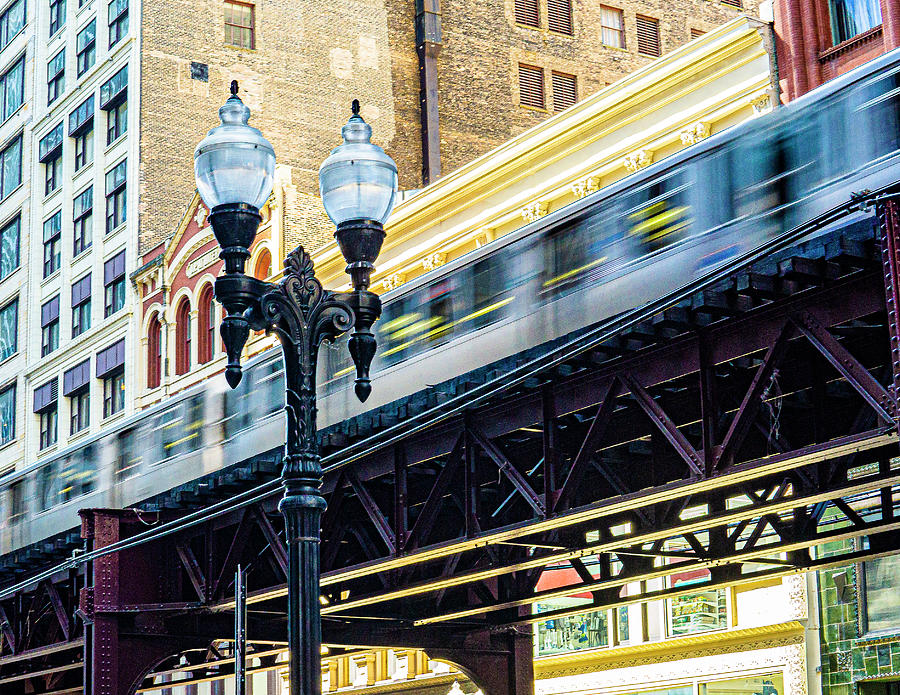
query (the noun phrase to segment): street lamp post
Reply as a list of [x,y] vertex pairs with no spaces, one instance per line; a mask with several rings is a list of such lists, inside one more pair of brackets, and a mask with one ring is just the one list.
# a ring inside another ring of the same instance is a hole
[[261,217],[259,210],[272,191],[276,153],[260,131],[248,125],[250,112],[237,95],[237,82],[231,82],[231,98],[218,110],[222,124],[212,129],[195,150],[195,175],[199,193],[210,210],[209,218],[224,261],[224,273],[215,281],[215,297],[228,310],[220,329],[227,355],[226,380],[233,389],[241,380],[240,356],[251,329],[275,332],[283,347],[285,378],[286,444],[282,471],[283,497],[278,507],[285,519],[288,554],[288,620],[290,695],[319,695],[321,688],[321,627],[319,605],[319,566],[320,517],[327,504],[320,491],[321,476],[316,429],[316,365],[319,346],[350,330],[349,348],[356,367],[355,393],[363,402],[371,391],[369,368],[377,347],[371,328],[381,311],[380,297],[368,290],[371,275],[385,235],[383,225],[393,206],[397,185],[397,169],[392,159],[370,141],[371,129],[359,115],[359,103],[353,100],[353,114],[342,129],[343,143],[333,150],[320,169],[320,193],[326,212],[337,226],[335,237],[347,264],[353,290],[348,292],[325,291],[314,273],[310,255],[299,246],[285,258],[283,279],[274,284],[246,275],[244,269]]

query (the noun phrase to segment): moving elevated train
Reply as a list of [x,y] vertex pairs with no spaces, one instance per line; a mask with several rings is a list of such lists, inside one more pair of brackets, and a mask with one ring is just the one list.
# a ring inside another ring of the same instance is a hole
[[[373,367],[373,394],[364,406],[356,401],[351,388],[352,371],[345,345],[323,347],[319,367],[319,423],[322,428],[503,358],[590,325],[666,293],[689,279],[848,199],[856,191],[900,181],[900,49],[879,58],[766,115],[715,135],[384,295],[384,313],[377,325],[379,348]],[[274,349],[248,363],[240,388],[230,392],[223,378],[209,380],[74,446],[0,478],[0,555],[78,526],[77,509],[88,507],[126,507],[211,472],[278,448],[283,442],[283,378],[280,351]]]

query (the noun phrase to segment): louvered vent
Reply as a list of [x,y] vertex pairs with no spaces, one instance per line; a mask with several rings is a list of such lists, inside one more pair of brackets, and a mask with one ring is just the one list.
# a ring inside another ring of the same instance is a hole
[[519,71],[520,105],[541,108],[545,108],[543,77],[543,68],[520,64]]
[[661,55],[660,47],[659,26],[658,20],[653,18],[638,15],[636,18],[638,51],[641,54],[656,57]]
[[552,31],[570,35],[574,35],[572,5],[571,0],[548,0],[547,4],[549,29]]
[[576,76],[564,73],[552,71],[553,106],[555,111],[560,111],[576,103],[577,99],[577,89]]
[[515,0],[515,19],[518,24],[534,27],[539,27],[540,23],[539,0]]
[[695,28],[691,28],[690,32],[690,36],[691,40],[698,38],[706,33],[706,32],[703,31]]
[[722,4],[732,7],[737,8],[742,8],[742,4],[741,0],[721,0]]

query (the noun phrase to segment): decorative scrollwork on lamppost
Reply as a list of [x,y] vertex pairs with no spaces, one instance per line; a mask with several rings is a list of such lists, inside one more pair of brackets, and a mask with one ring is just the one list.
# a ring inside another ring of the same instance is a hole
[[285,493],[278,507],[285,518],[288,555],[288,627],[291,695],[318,695],[321,690],[321,627],[319,605],[319,547],[320,519],[326,505],[320,490],[321,478],[316,429],[316,363],[320,345],[350,330],[349,349],[356,366],[355,393],[364,402],[371,391],[369,369],[377,347],[371,328],[381,313],[380,298],[369,290],[370,278],[385,236],[383,225],[393,207],[397,186],[397,169],[392,159],[370,140],[372,130],[359,114],[359,101],[353,100],[352,115],[342,130],[343,143],[334,149],[319,169],[320,193],[326,212],[337,226],[335,237],[346,262],[353,289],[347,293],[325,290],[315,276],[311,256],[300,246],[285,258],[283,278],[278,283],[263,282],[243,272],[261,219],[259,210],[273,191],[275,151],[258,130],[248,125],[250,111],[239,99],[237,82],[232,81],[230,97],[219,110],[221,124],[211,130],[195,150],[195,175],[199,193],[210,210],[209,217],[224,263],[224,273],[215,281],[215,297],[227,310],[220,329],[227,353],[226,380],[233,389],[241,382],[241,354],[251,330],[265,330],[278,336],[283,350],[286,388],[285,406],[287,425],[282,481]]

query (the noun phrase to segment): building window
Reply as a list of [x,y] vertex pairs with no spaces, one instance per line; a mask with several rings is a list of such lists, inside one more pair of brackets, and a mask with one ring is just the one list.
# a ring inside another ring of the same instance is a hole
[[53,445],[57,442],[58,379],[54,379],[34,390],[34,412],[40,415],[39,449],[43,450]]
[[41,353],[42,357],[51,353],[57,349],[59,345],[59,320],[60,298],[58,294],[41,306]]
[[106,231],[108,234],[126,221],[126,161],[125,159],[106,174]]
[[554,71],[551,74],[551,80],[553,92],[553,102],[554,110],[558,112],[561,111],[577,102],[577,76]]
[[74,227],[73,248],[73,256],[77,256],[92,245],[92,212],[93,188],[89,187],[81,193],[75,197],[73,208]]
[[70,434],[75,434],[85,429],[89,426],[90,418],[90,400],[88,387],[83,387],[81,390],[74,393],[69,397],[70,403]]
[[123,338],[111,346],[97,353],[96,360],[96,372],[97,378],[102,379],[104,398],[103,417],[106,418],[124,409],[125,384],[124,369],[124,352],[125,342]]
[[829,10],[831,22],[832,38],[835,45],[841,43],[882,24],[881,6],[879,0],[829,0]]
[[107,376],[103,379],[104,399],[103,417],[107,418],[123,410],[124,409],[125,381],[124,369]]
[[254,27],[254,5],[226,0],[224,4],[225,38],[225,44],[242,48],[251,49],[255,48]]
[[545,107],[544,88],[544,74],[542,68],[523,64],[519,64],[519,79],[520,105],[525,106],[543,109]]
[[96,19],[94,19],[78,33],[76,42],[77,58],[77,75],[79,77],[89,70],[95,64],[96,50]]
[[15,405],[16,389],[16,385],[14,384],[0,390],[0,446],[9,443],[15,439],[15,429],[16,409]]
[[25,23],[25,0],[17,0],[11,4],[7,8],[0,16],[0,50],[6,47],[12,40],[16,36],[24,29]]
[[176,362],[175,369],[176,375],[181,375],[186,373],[190,370],[191,360],[191,316],[190,303],[186,297],[181,300],[178,306],[176,313]]
[[93,161],[94,123],[94,97],[92,94],[69,115],[69,136],[75,139],[75,168],[76,172]]
[[91,325],[91,310],[92,306],[91,297],[91,273],[72,284],[72,337],[74,338],[80,335],[89,329]]
[[56,126],[49,133],[40,139],[38,150],[38,158],[45,168],[45,195],[49,195],[58,188],[61,182],[61,161],[63,145],[63,121]]
[[128,8],[128,0],[112,0],[108,5],[109,46],[112,47],[127,34],[129,26]]
[[5,225],[0,231],[0,280],[4,279],[20,266],[20,217],[16,216],[13,220]]
[[693,40],[705,34],[707,32],[694,28],[690,28],[690,39]]
[[93,159],[93,127],[81,133],[75,137],[75,171],[78,171],[88,164],[92,163]]
[[15,299],[0,309],[0,361],[4,360],[17,352],[18,305],[18,299]]
[[0,96],[2,96],[2,113],[0,113],[0,120],[6,120],[21,107],[24,97],[24,71],[25,59],[24,55],[9,67],[9,68],[0,78]]
[[540,26],[540,21],[539,0],[515,0],[515,20],[517,24],[536,28]]
[[148,339],[147,387],[151,389],[159,387],[161,382],[162,350],[162,332],[158,314],[155,314],[150,320],[147,333]]
[[125,293],[125,250],[104,263],[105,310],[105,317],[108,317],[124,307]]
[[900,613],[898,613],[898,603],[897,588],[900,584],[900,556],[889,556],[863,562],[861,575],[863,588],[865,622],[865,631],[869,633],[895,631],[900,624]]
[[18,135],[14,140],[7,145],[0,153],[0,177],[2,177],[2,182],[0,182],[0,199],[4,199],[21,184],[22,158],[22,136]]
[[65,25],[66,4],[65,0],[50,0],[50,13],[49,35],[52,37]]
[[[711,589],[705,591],[701,589],[694,593],[687,594],[666,600],[668,608],[668,636],[675,637],[712,630],[723,629],[727,626],[726,592],[722,589]],[[699,569],[669,575],[669,585],[673,587],[707,581],[709,577],[709,570]]]
[[55,191],[59,186],[61,182],[62,170],[62,159],[60,154],[49,159],[45,163],[45,196]]
[[254,267],[254,277],[263,281],[267,280],[271,274],[272,265],[270,252],[264,248],[259,255]]
[[741,0],[721,0],[722,4],[738,9],[742,8],[742,4]]
[[90,360],[87,359],[63,373],[63,395],[69,399],[70,409],[70,434],[75,434],[87,428],[90,422]]
[[61,213],[61,211],[57,211],[54,215],[45,221],[43,225],[43,278],[48,277],[58,269],[60,264]]
[[783,673],[775,672],[767,674],[741,677],[741,678],[698,683],[697,689],[698,695],[780,695],[785,693],[784,678]]
[[637,34],[638,52],[644,55],[656,57],[661,55],[659,28],[659,23],[657,19],[638,15],[636,18]]
[[617,8],[601,5],[600,9],[601,13],[601,41],[604,45],[624,49],[625,47],[625,41],[623,11]]
[[569,35],[574,35],[572,0],[547,0],[548,28],[552,31]]
[[47,72],[48,96],[48,105],[53,103],[63,92],[65,87],[65,48],[56,54],[48,63]]
[[210,362],[213,356],[215,341],[215,313],[212,288],[208,285],[200,295],[198,302],[198,364],[204,364]]
[[107,111],[107,146],[119,138],[126,130],[127,104],[127,65],[122,68],[101,86],[100,93],[100,108]]
[[109,110],[107,124],[107,145],[111,144],[127,131],[127,100]]

